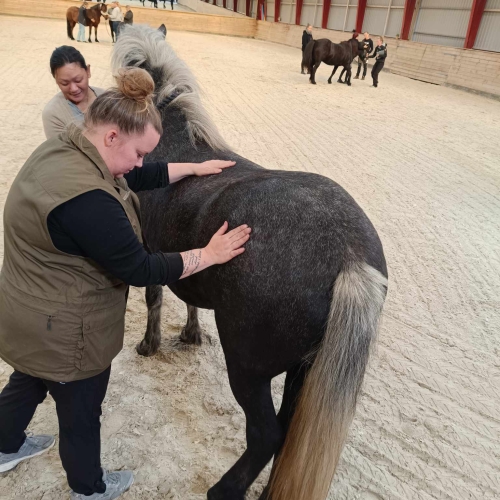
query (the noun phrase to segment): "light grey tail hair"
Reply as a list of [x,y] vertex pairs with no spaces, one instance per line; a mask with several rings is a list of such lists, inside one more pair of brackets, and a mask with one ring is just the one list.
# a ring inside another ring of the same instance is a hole
[[161,32],[146,25],[127,25],[121,32],[112,54],[112,69],[115,74],[119,68],[130,66],[141,67],[155,72],[155,76],[161,75],[161,87],[157,89],[157,103],[160,103],[173,94],[179,94],[164,109],[163,113],[168,112],[169,106],[178,106],[186,117],[189,136],[194,147],[198,141],[204,141],[214,150],[226,150],[230,149],[206,111],[200,99],[200,89],[193,74],[187,66],[175,53],[171,46],[165,41],[164,36]]
[[346,439],[349,427],[355,412],[356,403],[369,357],[371,345],[374,341],[386,293],[387,279],[377,270],[363,262],[354,262],[347,265],[339,274],[334,284],[331,308],[324,338],[299,396],[296,409],[282,449],[275,465],[275,471],[271,479],[269,496],[270,500],[325,500]]

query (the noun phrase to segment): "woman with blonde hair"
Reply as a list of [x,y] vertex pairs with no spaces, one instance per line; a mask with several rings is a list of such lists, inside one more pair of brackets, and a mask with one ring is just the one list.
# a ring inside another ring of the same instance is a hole
[[381,70],[383,69],[387,55],[387,46],[384,42],[384,38],[381,36],[377,36],[377,45],[372,55],[367,58],[375,58],[375,63],[372,69],[371,74],[373,81],[372,87],[377,88],[378,86],[378,76]]
[[24,460],[44,453],[54,445],[55,437],[47,435],[27,436],[25,432],[38,406],[49,392],[55,401],[59,425],[59,452],[71,490],[71,500],[111,500],[118,497],[133,484],[132,471],[105,472],[100,463],[100,424],[101,406],[107,390],[112,361],[122,349],[128,286],[166,285],[201,271],[214,264],[224,264],[244,251],[243,246],[250,237],[250,227],[243,225],[228,232],[226,221],[204,248],[174,253],[148,253],[143,246],[138,197],[133,192],[163,187],[188,175],[216,174],[235,163],[214,160],[199,164],[153,164],[143,168],[143,158],[157,146],[162,132],[161,118],[152,100],[154,81],[142,68],[122,69],[117,77],[117,86],[96,97],[85,113],[82,130],[72,123],[64,133],[46,141],[34,151],[14,180],[5,205],[4,220],[5,253],[0,278],[0,357],[15,369],[0,396],[0,472],[8,471]]

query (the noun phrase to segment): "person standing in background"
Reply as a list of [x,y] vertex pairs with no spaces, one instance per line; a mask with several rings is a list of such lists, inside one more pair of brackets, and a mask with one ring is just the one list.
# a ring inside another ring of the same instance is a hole
[[171,9],[174,10],[174,0],[170,0],[171,5]]
[[84,1],[80,7],[79,9],[78,16],[78,21],[79,29],[77,38],[77,42],[86,42],[85,35],[86,17],[87,1]]
[[120,23],[123,22],[123,15],[119,6],[119,2],[114,2],[111,4],[113,8],[108,11],[110,22],[112,25],[112,37],[114,35],[114,42],[116,42],[119,34]]
[[131,10],[130,6],[127,5],[126,8],[126,13],[124,17],[123,24],[128,25],[126,24],[132,25],[133,23],[133,13]]
[[[364,40],[362,41],[364,48],[366,51],[366,57],[373,51],[373,43],[368,32],[364,32]],[[367,69],[367,57],[363,60],[358,55],[358,67],[356,75],[353,79],[359,79],[361,69],[361,65],[363,65],[363,75],[361,79],[364,80],[366,75]]]
[[[303,32],[302,39],[302,61],[304,57],[304,52],[309,42],[313,40],[312,31],[312,26],[311,24],[307,24],[306,28]],[[301,63],[301,74],[305,74],[304,67]]]
[[378,86],[378,76],[381,70],[383,69],[387,55],[387,47],[382,36],[377,37],[377,46],[373,54],[368,58],[375,58],[376,60],[371,73],[373,79],[373,83],[372,87],[377,88]]

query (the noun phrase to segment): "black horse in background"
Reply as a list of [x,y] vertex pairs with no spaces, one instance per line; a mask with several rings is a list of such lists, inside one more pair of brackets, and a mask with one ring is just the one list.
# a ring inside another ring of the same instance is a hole
[[[164,132],[156,149],[147,158],[152,161],[168,158],[170,162],[200,162],[215,158],[236,161],[236,165],[220,174],[206,178],[189,177],[166,188],[140,193],[142,226],[151,251],[172,252],[204,247],[226,219],[231,228],[246,222],[253,230],[244,253],[223,266],[214,266],[169,286],[175,295],[188,304],[188,320],[180,339],[187,344],[200,344],[202,339],[196,308],[213,309],[232,392],[245,413],[247,449],[229,471],[206,493],[209,500],[244,500],[245,493],[269,461],[275,458],[269,484],[262,493],[261,500],[325,500],[350,426],[386,293],[387,270],[381,242],[372,224],[353,198],[335,182],[321,175],[292,171],[268,170],[236,154],[226,144],[201,103],[196,82],[186,65],[179,60],[160,32],[141,25],[125,26],[114,48],[112,60],[113,71],[126,66],[144,67],[155,80],[156,104],[161,113]],[[148,324],[145,337],[137,348],[140,355],[154,355],[160,347],[162,286],[147,287]],[[271,379],[287,372],[281,408],[276,414],[271,393]]]
[[302,63],[308,70],[310,74],[310,82],[316,85],[315,76],[316,72],[321,62],[334,67],[328,82],[331,85],[333,76],[339,66],[343,66],[344,69],[339,80],[342,84],[341,78],[344,71],[347,73],[345,82],[349,87],[351,84],[351,64],[355,57],[359,56],[364,59],[366,55],[364,44],[353,38],[338,44],[334,43],[327,39],[312,40],[305,49]]

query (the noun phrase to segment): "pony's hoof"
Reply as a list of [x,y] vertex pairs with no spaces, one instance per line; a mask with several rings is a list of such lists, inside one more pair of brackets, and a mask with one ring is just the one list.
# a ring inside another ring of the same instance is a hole
[[328,80],[328,84],[332,84],[332,81],[330,80]]
[[155,354],[157,350],[158,349],[155,349],[144,341],[143,339],[139,344],[136,345],[136,350],[138,354],[142,356],[149,357]]
[[99,40],[96,39],[95,42],[99,43]]
[[351,86],[351,83],[347,83],[348,86]]

